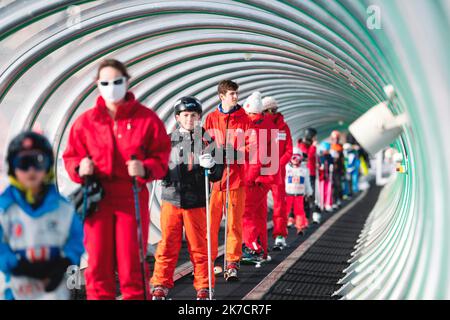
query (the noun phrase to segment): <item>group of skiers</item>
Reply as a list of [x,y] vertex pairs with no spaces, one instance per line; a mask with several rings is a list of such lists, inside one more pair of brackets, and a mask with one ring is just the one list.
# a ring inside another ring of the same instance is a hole
[[[302,175],[306,185],[306,194],[313,197],[303,202],[308,205],[308,213],[312,215],[312,220],[317,223],[320,222],[320,212],[331,212],[342,206],[342,200],[348,200],[355,194],[359,192],[359,179],[361,171],[367,171],[368,158],[368,154],[364,151],[349,132],[346,136],[346,141],[343,145],[341,134],[337,129],[332,131],[330,137],[318,144],[316,139],[317,131],[311,127],[305,130],[304,137],[298,140],[298,146],[300,158],[307,163],[304,170],[307,168],[309,176],[309,180],[307,174]],[[289,221],[289,225],[296,224],[298,230],[302,233],[301,222],[296,221],[291,217]],[[367,176],[367,172],[363,173]],[[312,188],[309,188],[309,183]]]
[[[70,196],[75,207],[58,193],[54,181],[54,158],[51,145],[45,137],[34,132],[23,132],[10,142],[7,159],[10,184],[0,197],[0,272],[5,277],[1,297],[8,299],[68,299],[68,292],[64,277],[69,266],[78,265],[84,250],[89,258],[85,274],[87,299],[115,299],[117,271],[122,299],[166,299],[170,288],[174,286],[173,277],[181,246],[184,230],[194,271],[194,285],[199,300],[212,299],[215,281],[214,263],[219,255],[219,233],[221,222],[225,219],[224,276],[227,281],[237,281],[240,262],[259,263],[268,260],[267,199],[270,190],[273,198],[273,226],[274,250],[282,250],[286,245],[289,225],[295,224],[298,234],[302,234],[312,220],[318,223],[320,211],[330,211],[358,190],[359,157],[357,143],[348,139],[342,147],[339,132],[333,131],[330,142],[323,142],[317,146],[317,131],[309,127],[297,146],[293,147],[291,134],[274,98],[255,92],[248,97],[242,107],[238,102],[238,85],[230,80],[221,81],[218,86],[219,105],[201,124],[203,111],[202,103],[194,97],[182,97],[173,105],[177,128],[168,135],[163,123],[152,110],[142,105],[128,89],[130,77],[125,66],[117,60],[107,58],[98,67],[96,84],[100,94],[94,107],[81,114],[72,125],[63,159],[68,174],[75,183],[83,185]],[[155,254],[155,264],[152,278],[141,253],[149,235],[149,194],[146,184],[159,179],[162,187],[161,226],[162,237]],[[295,216],[294,221],[288,219],[292,208]]]

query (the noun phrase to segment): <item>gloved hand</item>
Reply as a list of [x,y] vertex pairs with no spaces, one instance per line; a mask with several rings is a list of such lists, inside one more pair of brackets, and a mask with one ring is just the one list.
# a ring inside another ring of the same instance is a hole
[[[88,180],[86,185],[79,187],[68,196],[70,200],[74,206],[77,214],[82,220],[91,214],[96,211],[97,205],[100,200],[104,198],[104,189],[100,183],[95,177],[91,176]],[[83,212],[84,208],[84,202],[83,204],[85,189],[87,192],[87,212],[85,213]]]
[[49,264],[48,269],[49,267],[48,277],[48,281],[45,287],[45,291],[48,292],[54,291],[60,284],[69,266],[72,265],[71,261],[67,258],[59,258],[48,262],[50,263]]
[[211,154],[204,154],[199,156],[199,162],[200,166],[206,169],[210,169],[215,165],[215,161]]
[[18,276],[24,276],[36,279],[44,279],[48,277],[49,270],[48,267],[48,262],[36,262],[32,263],[25,259],[20,259],[18,264],[11,272],[13,275]]

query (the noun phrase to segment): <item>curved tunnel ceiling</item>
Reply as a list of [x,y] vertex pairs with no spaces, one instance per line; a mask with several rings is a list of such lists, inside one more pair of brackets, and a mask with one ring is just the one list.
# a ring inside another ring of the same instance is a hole
[[[158,113],[170,131],[175,127],[171,107],[174,101],[184,95],[195,95],[202,101],[207,113],[217,105],[216,85],[223,78],[235,79],[240,85],[240,100],[256,90],[275,96],[296,140],[305,126],[318,127],[320,137],[326,137],[332,129],[346,130],[349,124],[371,107],[385,99],[382,87],[391,82],[397,89],[399,98],[389,105],[394,114],[407,112],[411,123],[392,145],[404,155],[408,174],[400,175],[386,187],[364,230],[350,268],[342,281],[344,298],[450,298],[449,259],[450,238],[445,227],[449,225],[448,206],[444,200],[449,191],[448,147],[442,151],[443,138],[449,134],[449,42],[446,33],[449,29],[449,2],[420,0],[372,1],[211,1],[11,1],[0,8],[0,123],[2,130],[0,150],[4,152],[8,140],[22,129],[39,126],[51,139],[59,158],[58,183],[63,193],[73,188],[62,168],[60,159],[70,125],[75,117],[93,105],[97,94],[93,81],[98,62],[105,57],[114,57],[126,63],[132,76],[131,86],[138,99]],[[366,25],[370,6],[380,9],[382,28],[371,30]],[[158,209],[156,203],[151,218],[157,220]]]

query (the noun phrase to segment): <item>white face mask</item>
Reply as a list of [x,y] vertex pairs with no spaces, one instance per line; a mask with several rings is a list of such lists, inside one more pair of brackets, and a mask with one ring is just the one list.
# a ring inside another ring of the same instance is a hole
[[102,97],[103,97],[105,101],[114,103],[120,101],[125,97],[127,90],[127,83],[125,77],[120,77],[110,81],[102,80],[98,80],[98,88]]

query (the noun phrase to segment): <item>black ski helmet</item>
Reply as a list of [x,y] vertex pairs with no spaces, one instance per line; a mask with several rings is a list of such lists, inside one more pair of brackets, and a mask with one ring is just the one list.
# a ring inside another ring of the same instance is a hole
[[312,141],[313,137],[317,135],[317,130],[313,128],[307,128],[306,130],[305,128],[304,135],[304,139],[308,141]]
[[32,131],[25,131],[13,138],[8,147],[7,154],[8,171],[8,175],[14,176],[14,169],[13,162],[15,158],[20,152],[28,150],[36,150],[40,151],[48,157],[49,161],[49,166],[48,171],[53,166],[54,162],[54,157],[52,147],[50,143],[47,138],[42,135]]
[[191,96],[185,96],[187,97],[183,97],[175,102],[174,107],[174,111],[175,115],[179,115],[181,112],[186,111],[190,111],[199,113],[201,116],[202,112],[202,105],[200,101],[196,98]]

